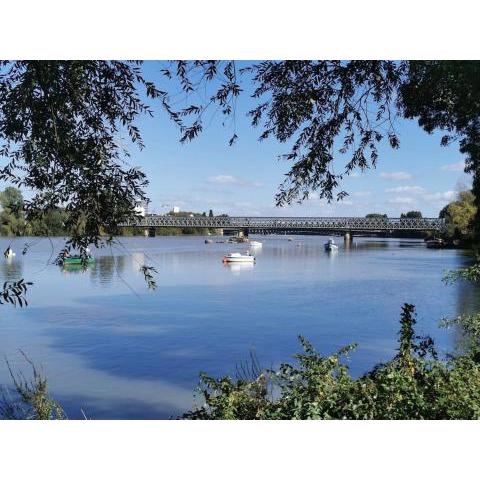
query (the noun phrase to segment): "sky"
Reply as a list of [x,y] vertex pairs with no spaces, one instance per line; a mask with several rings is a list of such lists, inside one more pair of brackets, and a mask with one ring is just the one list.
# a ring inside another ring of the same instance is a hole
[[[424,216],[437,216],[442,207],[454,198],[460,185],[470,185],[470,177],[463,172],[464,161],[455,144],[448,147],[440,147],[441,133],[428,135],[413,121],[401,120],[398,125],[401,147],[393,151],[388,145],[380,146],[377,167],[363,173],[357,172],[345,179],[340,186],[350,194],[343,201],[328,203],[315,195],[300,205],[296,204],[282,208],[276,207],[274,197],[289,167],[289,163],[277,160],[278,155],[288,152],[288,146],[273,140],[259,142],[260,129],[251,126],[245,113],[256,104],[249,96],[252,87],[248,83],[241,86],[245,89],[237,103],[236,130],[239,138],[233,146],[227,145],[233,131],[230,125],[222,126],[222,115],[213,115],[205,121],[204,130],[192,143],[179,144],[179,130],[160,108],[155,110],[155,118],[141,120],[140,125],[146,147],[142,152],[132,150],[131,164],[143,168],[151,182],[147,190],[151,200],[150,213],[164,213],[176,206],[183,210],[202,212],[212,209],[215,214],[258,216],[362,216],[372,212],[386,213],[391,218],[410,210],[421,210]],[[147,62],[144,68],[148,78],[160,79],[160,62]],[[193,97],[188,103],[198,103]],[[337,172],[343,162],[337,162]]]

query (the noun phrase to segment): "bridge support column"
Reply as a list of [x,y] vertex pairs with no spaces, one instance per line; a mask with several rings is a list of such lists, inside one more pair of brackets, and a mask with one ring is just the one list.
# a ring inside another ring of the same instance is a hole
[[145,228],[144,231],[144,236],[147,237],[149,236],[149,228]]
[[345,232],[344,237],[344,243],[349,244],[351,243],[353,238],[353,234],[350,232]]

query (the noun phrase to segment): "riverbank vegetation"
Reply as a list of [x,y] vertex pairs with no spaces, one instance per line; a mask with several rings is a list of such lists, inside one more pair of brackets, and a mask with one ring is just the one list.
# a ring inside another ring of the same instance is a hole
[[71,233],[66,227],[68,215],[65,209],[57,208],[46,209],[29,218],[26,216],[25,202],[22,194],[19,189],[12,187],[6,187],[0,194],[0,236],[65,236]]
[[[393,359],[377,366],[357,379],[349,374],[347,356],[354,355],[355,344],[349,345],[329,356],[322,356],[304,337],[299,338],[304,351],[295,356],[296,363],[285,363],[275,370],[261,368],[255,359],[239,370],[236,378],[228,376],[217,378],[202,374],[199,388],[201,404],[182,417],[188,419],[433,419],[480,419],[480,312],[440,321],[443,328],[459,328],[462,339],[458,348],[441,358],[431,338],[418,336],[415,331],[415,306],[405,303],[401,313],[397,352]],[[467,281],[480,285],[480,265],[476,263],[470,267],[451,272],[444,277],[445,282]]]
[[446,234],[447,238],[457,240],[464,246],[469,246],[473,244],[475,240],[475,219],[477,214],[477,210],[475,196],[471,190],[464,190],[457,193],[456,199],[444,207],[439,213],[439,217],[445,219],[446,227]]
[[[461,354],[454,354],[441,359],[431,338],[417,336],[415,332],[415,310],[413,305],[405,304],[402,309],[397,354],[391,361],[377,366],[359,378],[354,378],[350,375],[346,357],[354,352],[356,345],[350,345],[329,356],[320,355],[307,340],[300,336],[303,351],[295,356],[296,362],[282,364],[277,370],[262,370],[255,361],[250,369],[243,369],[237,378],[226,377],[214,378],[202,373],[200,386],[202,405],[185,414],[184,419],[381,419],[388,420],[411,419],[480,419],[480,350],[478,342],[474,342]],[[473,323],[467,331],[477,334],[480,330],[478,316],[467,318]]]
[[[21,191],[14,187],[8,187],[0,192],[0,236],[68,236],[72,234],[81,235],[86,221],[85,217],[79,217],[79,222],[76,226],[69,225],[69,214],[64,208],[54,208],[38,211],[30,219],[26,213],[25,202]],[[155,227],[155,234],[161,236],[194,235],[207,235],[216,233],[215,229],[188,227],[184,228],[168,227]],[[145,228],[129,227],[119,227],[115,233],[124,236],[144,236]],[[167,215],[178,217],[207,217],[206,212],[200,213],[186,211],[172,212]],[[212,209],[207,216],[213,216]],[[109,232],[101,230],[104,235]]]

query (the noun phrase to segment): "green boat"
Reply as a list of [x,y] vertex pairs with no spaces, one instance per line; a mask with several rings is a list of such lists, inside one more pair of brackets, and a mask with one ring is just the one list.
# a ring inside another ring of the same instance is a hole
[[[67,257],[63,259],[63,265],[65,266],[78,265],[82,265],[82,258],[79,256],[70,256],[72,257]],[[92,256],[88,256],[86,260],[87,265],[95,262],[95,258]]]

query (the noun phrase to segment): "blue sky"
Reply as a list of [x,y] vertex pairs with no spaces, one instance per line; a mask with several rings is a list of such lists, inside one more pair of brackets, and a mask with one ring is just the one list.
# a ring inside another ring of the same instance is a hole
[[[395,151],[386,145],[381,147],[377,169],[352,175],[341,185],[350,195],[344,201],[329,204],[314,197],[302,204],[281,208],[275,207],[274,197],[285,173],[289,170],[289,163],[277,161],[278,155],[287,152],[288,146],[273,140],[258,142],[260,130],[252,128],[245,114],[254,104],[248,95],[249,85],[244,85],[246,92],[241,96],[237,106],[236,125],[239,138],[234,147],[227,146],[233,128],[221,126],[221,115],[207,117],[203,133],[193,142],[181,145],[177,128],[158,107],[155,118],[142,120],[140,124],[146,147],[141,153],[132,148],[131,164],[142,167],[151,182],[148,191],[151,201],[151,212],[164,213],[174,204],[182,209],[203,212],[212,208],[215,214],[224,213],[232,215],[266,215],[337,216],[364,215],[370,212],[379,212],[394,216],[412,209],[421,210],[425,216],[437,216],[440,209],[453,198],[459,184],[468,184],[471,180],[463,171],[463,160],[456,145],[440,147],[440,134],[428,135],[412,121],[399,121],[400,149]],[[147,62],[145,69],[148,77],[159,79],[160,62]],[[197,103],[193,97],[188,103]],[[336,169],[340,171],[341,161]]]

